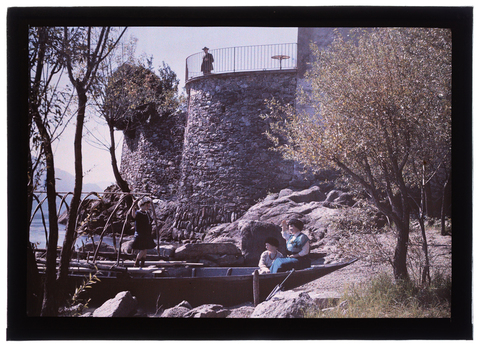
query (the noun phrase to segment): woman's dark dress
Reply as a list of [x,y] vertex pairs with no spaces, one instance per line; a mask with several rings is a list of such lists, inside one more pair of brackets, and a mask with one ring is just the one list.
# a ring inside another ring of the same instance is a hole
[[201,71],[205,74],[209,74],[213,69],[213,65],[214,59],[212,54],[208,53],[206,53],[203,57],[202,63],[201,66]]
[[156,247],[156,245],[151,235],[152,231],[151,220],[150,216],[147,211],[138,210],[134,219],[135,221],[135,229],[134,240],[132,246],[133,249],[139,250],[143,250],[152,249]]

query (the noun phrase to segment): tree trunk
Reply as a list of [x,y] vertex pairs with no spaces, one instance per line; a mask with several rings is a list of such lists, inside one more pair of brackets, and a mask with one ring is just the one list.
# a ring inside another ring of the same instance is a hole
[[436,210],[434,206],[434,202],[433,198],[432,189],[430,182],[429,182],[424,185],[424,191],[425,193],[423,197],[425,206],[424,209],[424,217],[432,217],[436,214]]
[[406,225],[400,222],[397,225],[397,243],[395,249],[393,264],[394,272],[394,276],[395,280],[408,280],[409,278],[407,267],[407,255],[408,247],[409,229],[408,224]]
[[[130,193],[130,189],[128,183],[122,177],[118,167],[118,163],[116,158],[115,147],[114,126],[108,122],[110,137],[110,147],[109,149],[111,158],[111,162],[113,171],[117,184],[120,188],[122,192]],[[129,195],[127,196],[125,201],[127,206],[127,210],[132,206],[133,202],[133,198]]]
[[85,112],[87,100],[86,92],[84,91],[82,86],[76,86],[79,100],[78,103],[78,108],[76,128],[74,143],[75,167],[75,185],[73,195],[71,202],[65,237],[62,249],[60,263],[60,267],[58,279],[58,286],[62,300],[66,299],[67,291],[66,287],[68,276],[68,272],[77,225],[76,225],[77,215],[81,198],[83,181],[82,149],[83,125],[84,127]]
[[428,251],[428,246],[425,228],[425,224],[423,219],[421,217],[419,220],[420,224],[423,242],[422,243],[422,249],[424,253],[425,260],[425,264],[422,273],[422,284],[426,283],[428,279],[429,284],[431,280],[430,273],[430,265]]
[[428,198],[429,192],[431,194],[430,186],[430,182],[425,183],[426,180],[425,175],[425,161],[424,163],[422,173],[421,196],[421,201],[420,201],[418,217],[419,222],[421,229],[422,238],[423,240],[422,245],[422,249],[424,254],[425,260],[425,264],[422,271],[422,276],[421,280],[422,284],[426,284],[427,278],[430,284],[430,265],[428,251],[428,244],[426,235],[425,224],[425,220],[428,213],[428,207],[427,203],[429,202]]
[[[34,252],[29,241],[27,247],[27,316],[39,316],[41,313],[43,294],[41,287],[41,280],[36,263]],[[33,197],[33,192],[34,188],[33,183],[34,171],[30,151],[28,151],[27,156],[28,183],[27,184],[27,209],[28,215],[27,217],[29,220],[32,213]]]
[[118,163],[116,158],[115,147],[114,127],[109,122],[108,127],[109,125],[110,141],[110,146],[109,150],[111,158],[111,162],[113,171],[117,184],[123,192],[130,192],[130,189],[127,182],[123,179],[120,172],[118,168]]
[[49,218],[49,237],[47,251],[46,272],[44,290],[44,296],[41,316],[57,316],[57,307],[55,291],[56,291],[56,263],[58,236],[58,221],[56,205],[55,173],[53,152],[51,146],[51,140],[40,116],[37,112],[34,116],[35,121],[41,135],[46,162],[46,173],[47,195]]
[[408,198],[408,194],[404,186],[399,200],[394,205],[393,210],[397,212],[394,215],[394,221],[397,231],[397,241],[394,254],[393,266],[394,270],[394,276],[395,280],[409,280],[407,265],[407,259],[409,236],[410,212]]
[[40,316],[42,308],[43,291],[41,285],[41,279],[36,263],[34,251],[30,243],[28,243],[27,248],[27,312],[27,316]]
[[446,231],[445,221],[446,215],[446,204],[448,203],[447,196],[448,191],[450,186],[451,172],[450,172],[446,181],[444,184],[442,197],[441,214],[441,235],[444,236],[447,234]]
[[[44,65],[47,35],[46,28],[40,28],[38,32],[39,36],[38,57],[37,55],[35,74],[29,93],[29,126],[32,126],[32,120],[36,124],[41,140],[46,163],[46,185],[49,220],[49,244],[47,248],[47,256],[43,298],[40,314],[43,316],[57,316],[57,310],[55,293],[56,287],[56,250],[58,239],[58,222],[56,204],[55,174],[53,153],[51,145],[51,137],[39,112],[41,79]],[[34,297],[40,293],[36,287],[40,284],[33,252],[28,244],[27,249],[27,268],[29,273],[28,288],[29,304],[33,305],[33,311],[36,312],[36,306]],[[28,206],[29,216],[31,213],[33,194],[33,180],[34,170],[32,164],[31,154],[29,154],[28,163],[30,172],[30,176],[28,186],[29,201]]]

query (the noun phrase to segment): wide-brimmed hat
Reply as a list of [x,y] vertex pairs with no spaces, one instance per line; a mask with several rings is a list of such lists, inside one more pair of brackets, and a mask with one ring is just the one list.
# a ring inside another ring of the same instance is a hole
[[277,248],[279,247],[279,242],[276,238],[272,237],[267,237],[265,241],[265,243],[267,243]]
[[296,227],[297,229],[301,231],[303,229],[304,225],[304,224],[301,220],[294,218],[293,218],[288,221],[288,225],[292,225]]
[[209,50],[209,48],[205,46],[202,50],[206,50],[205,49]]

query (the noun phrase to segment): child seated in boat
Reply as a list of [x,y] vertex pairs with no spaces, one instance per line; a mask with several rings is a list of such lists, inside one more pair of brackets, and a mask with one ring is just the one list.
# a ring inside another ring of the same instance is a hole
[[292,219],[287,222],[283,219],[282,224],[282,235],[286,242],[288,257],[282,258],[277,258],[273,263],[270,269],[270,273],[284,272],[293,269],[299,270],[311,267],[311,261],[309,257],[310,246],[309,239],[305,234],[301,232],[304,226],[303,222],[297,219]]
[[266,250],[261,254],[259,264],[258,263],[259,269],[260,274],[266,273],[270,273],[270,268],[275,259],[283,257],[282,253],[278,251],[279,243],[277,239],[272,237],[268,237],[265,241],[265,246],[267,250]]

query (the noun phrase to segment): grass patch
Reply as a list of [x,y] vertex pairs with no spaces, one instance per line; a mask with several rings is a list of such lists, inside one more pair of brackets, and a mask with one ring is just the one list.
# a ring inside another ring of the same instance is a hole
[[449,318],[451,314],[451,277],[435,274],[430,285],[423,285],[408,281],[395,282],[388,274],[381,274],[368,282],[352,286],[348,288],[336,306],[320,310],[311,310],[305,313],[305,318]]

